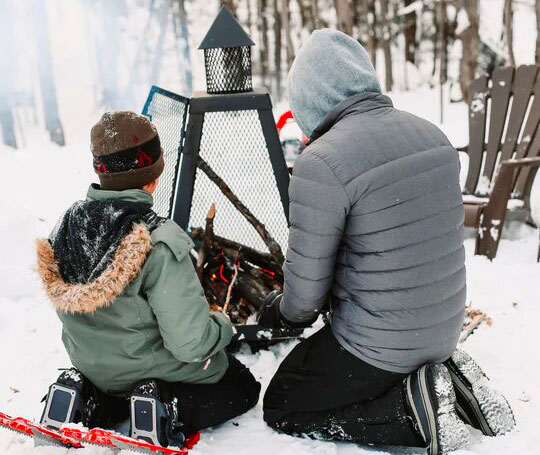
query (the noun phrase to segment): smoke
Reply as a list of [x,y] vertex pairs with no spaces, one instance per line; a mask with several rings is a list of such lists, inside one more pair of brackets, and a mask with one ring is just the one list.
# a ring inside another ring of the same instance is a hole
[[181,16],[178,0],[10,0],[0,0],[0,28],[2,35],[0,42],[0,106],[1,146],[22,147],[35,135],[47,135],[49,139],[60,145],[87,135],[89,119],[97,118],[103,110],[116,109],[140,111],[151,85],[160,85],[185,95],[191,95],[191,67],[189,50],[186,46],[187,22],[185,16]]

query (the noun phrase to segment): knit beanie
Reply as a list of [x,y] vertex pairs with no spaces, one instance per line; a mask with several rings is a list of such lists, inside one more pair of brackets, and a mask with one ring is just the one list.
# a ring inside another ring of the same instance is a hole
[[119,191],[129,189],[140,188],[156,179],[162,173],[164,166],[163,154],[158,134],[154,125],[145,117],[129,111],[107,111],[91,129],[91,147],[94,169],[99,178],[101,189]]

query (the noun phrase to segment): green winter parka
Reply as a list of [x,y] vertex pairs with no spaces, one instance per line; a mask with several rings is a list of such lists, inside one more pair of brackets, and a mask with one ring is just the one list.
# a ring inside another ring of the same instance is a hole
[[[186,233],[173,221],[168,220],[150,233],[144,224],[137,224],[118,246],[113,261],[96,280],[88,283],[66,283],[62,278],[49,240],[41,239],[37,240],[38,271],[50,299],[63,325],[62,339],[72,363],[102,391],[112,393],[124,393],[132,389],[135,383],[146,378],[158,378],[169,382],[214,383],[220,380],[229,365],[224,349],[232,338],[233,330],[228,318],[223,314],[209,311],[207,301],[189,256],[193,243]],[[87,195],[87,200],[116,199],[153,205],[152,195],[142,190],[107,191],[91,186]]]

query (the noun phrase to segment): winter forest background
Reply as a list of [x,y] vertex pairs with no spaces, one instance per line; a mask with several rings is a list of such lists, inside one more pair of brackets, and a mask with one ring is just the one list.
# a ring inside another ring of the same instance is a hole
[[0,70],[0,118],[4,145],[23,148],[33,132],[46,129],[52,141],[62,146],[89,127],[78,122],[106,109],[128,109],[140,111],[150,85],[156,84],[188,96],[195,89],[204,89],[202,58],[197,48],[220,4],[226,4],[235,14],[257,44],[253,51],[255,83],[270,88],[275,104],[285,97],[286,74],[299,47],[312,30],[323,27],[337,28],[358,39],[367,49],[379,73],[386,91],[411,91],[423,86],[442,86],[438,102],[444,104],[460,101],[466,94],[467,84],[477,75],[491,72],[496,66],[538,62],[540,50],[540,38],[536,32],[540,24],[540,0],[207,0],[0,0],[0,28],[2,32]]

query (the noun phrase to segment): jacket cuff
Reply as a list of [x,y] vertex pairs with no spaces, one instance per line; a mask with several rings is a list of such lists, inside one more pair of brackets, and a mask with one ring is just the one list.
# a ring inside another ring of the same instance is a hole
[[311,320],[293,322],[286,317],[281,310],[283,300],[280,301],[279,308],[280,320],[282,325],[286,328],[298,329],[305,328],[312,326],[314,322],[318,319],[319,315],[317,311],[315,318],[309,319]]

